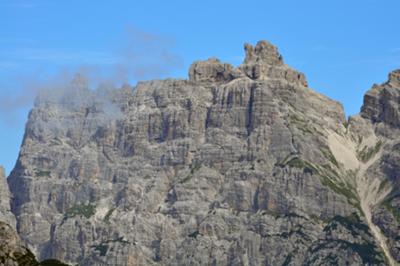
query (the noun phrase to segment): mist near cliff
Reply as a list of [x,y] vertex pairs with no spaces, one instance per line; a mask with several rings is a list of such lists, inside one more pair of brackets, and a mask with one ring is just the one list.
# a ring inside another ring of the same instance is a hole
[[[94,64],[83,64],[73,67],[66,66],[53,75],[39,72],[31,75],[16,75],[10,83],[9,88],[4,88],[0,92],[0,120],[11,126],[18,126],[22,115],[26,120],[26,113],[32,106],[37,96],[36,104],[41,103],[46,100],[50,101],[63,102],[64,106],[68,105],[72,108],[96,102],[101,102],[108,114],[117,113],[118,109],[106,100],[107,91],[118,88],[124,83],[135,82],[142,80],[155,79],[163,77],[183,66],[183,59],[174,51],[175,43],[173,38],[146,32],[132,26],[127,26],[120,40],[115,41],[117,48],[111,52],[112,62],[106,65]],[[77,75],[81,81],[81,84],[75,84]],[[89,90],[82,90],[83,86]]]

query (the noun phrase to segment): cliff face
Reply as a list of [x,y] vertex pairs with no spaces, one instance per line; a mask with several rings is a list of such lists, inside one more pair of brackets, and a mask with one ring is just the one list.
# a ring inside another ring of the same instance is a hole
[[25,247],[23,246],[21,241],[17,234],[11,226],[3,222],[0,222],[0,265],[9,266],[27,265],[30,266],[39,266],[39,264],[36,260],[34,255]]
[[[388,248],[396,261],[400,262],[400,159],[400,141],[399,137],[400,129],[400,69],[390,73],[388,81],[380,85],[374,85],[372,89],[367,92],[364,98],[364,103],[360,115],[372,124],[376,135],[383,147],[375,164],[371,168],[366,177],[371,180],[376,180],[375,188],[380,196],[375,201],[372,207],[372,222],[377,225],[388,242]],[[366,151],[372,151],[367,149]]]
[[[352,118],[347,122],[341,105],[308,88],[305,75],[286,66],[276,47],[262,40],[255,47],[245,44],[246,57],[243,64],[235,68],[216,59],[194,62],[189,71],[189,80],[159,80],[140,83],[134,88],[126,86],[120,89],[91,91],[79,76],[65,90],[40,94],[30,115],[18,161],[8,180],[12,195],[12,210],[16,215],[18,233],[41,259],[54,258],[80,265],[316,265],[384,265],[399,260],[399,212],[396,140],[397,124],[389,122],[397,120],[398,100],[395,93],[388,98],[381,90],[367,93],[361,115]],[[393,107],[397,112],[387,111],[381,104]],[[398,83],[389,83],[385,85],[399,88]]]
[[10,193],[5,174],[4,168],[0,166],[0,221],[1,221],[5,222],[10,225],[15,229],[16,225],[16,222],[15,217],[11,211],[10,200]]
[[8,224],[4,222],[0,221],[0,265],[3,266],[69,266],[55,259],[51,259],[40,262],[37,261],[34,254],[27,248],[26,248],[15,230]]

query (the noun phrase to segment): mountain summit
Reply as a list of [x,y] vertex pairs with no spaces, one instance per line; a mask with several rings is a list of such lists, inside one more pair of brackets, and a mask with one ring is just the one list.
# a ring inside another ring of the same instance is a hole
[[30,114],[18,161],[8,179],[11,195],[11,209],[16,219],[16,228],[21,238],[40,260],[54,258],[76,265],[393,265],[400,262],[400,202],[399,71],[392,72],[387,83],[375,86],[366,93],[361,113],[347,120],[341,104],[309,88],[304,75],[286,65],[276,47],[266,41],[260,41],[254,46],[245,43],[245,60],[237,68],[213,58],[195,62],[190,67],[188,80],[167,79],[141,82],[134,88],[125,85],[122,89],[88,90],[86,83],[74,81],[64,89],[40,94]]

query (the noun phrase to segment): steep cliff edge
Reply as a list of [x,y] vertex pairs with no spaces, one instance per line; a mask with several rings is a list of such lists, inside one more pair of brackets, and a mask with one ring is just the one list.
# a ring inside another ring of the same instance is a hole
[[0,265],[3,266],[69,266],[57,260],[51,259],[40,262],[37,261],[34,254],[28,249],[24,246],[19,236],[11,226],[6,223],[0,221]]
[[26,248],[22,244],[22,243],[17,234],[11,226],[3,222],[0,222],[0,265],[11,266],[15,265],[16,266],[20,265],[39,266],[39,264],[36,260],[34,255]]
[[[398,111],[397,93],[389,96],[379,91],[367,93],[361,115],[346,121],[342,105],[308,88],[305,76],[285,64],[276,47],[262,40],[254,47],[246,43],[244,63],[235,68],[214,58],[193,63],[189,71],[189,80],[159,80],[140,83],[134,88],[128,86],[118,89],[91,91],[80,76],[63,90],[40,94],[30,114],[18,161],[8,180],[12,194],[12,209],[17,219],[17,229],[23,239],[41,259],[52,257],[79,265],[320,265],[385,265],[398,259],[398,192],[396,138],[396,112],[389,111],[389,115],[381,115],[389,108],[379,109],[383,103]],[[384,86],[399,87],[390,82]]]
[[4,168],[0,165],[0,221],[2,221],[8,224],[13,228],[15,229],[16,227],[16,222],[14,214],[11,212],[11,208],[10,201],[11,200],[10,193],[5,174]]
[[377,137],[377,146],[366,149],[363,148],[364,154],[378,153],[376,161],[366,173],[366,178],[374,182],[372,194],[377,196],[370,206],[371,212],[371,220],[379,229],[386,241],[391,254],[398,263],[400,262],[400,166],[400,141],[399,137],[400,127],[400,69],[389,73],[388,81],[380,85],[375,85],[366,93],[363,106],[360,115],[373,125],[374,132]]

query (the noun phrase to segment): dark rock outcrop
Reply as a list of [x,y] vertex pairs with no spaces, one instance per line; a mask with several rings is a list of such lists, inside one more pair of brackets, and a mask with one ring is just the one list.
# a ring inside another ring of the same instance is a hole
[[9,266],[28,265],[37,266],[40,264],[36,260],[35,256],[27,248],[22,245],[21,241],[16,233],[12,227],[4,222],[0,222],[0,265]]
[[11,226],[4,222],[0,221],[0,265],[3,266],[69,266],[59,261],[54,259],[46,260],[42,262],[37,261],[34,254],[22,244],[22,242],[17,234]]

